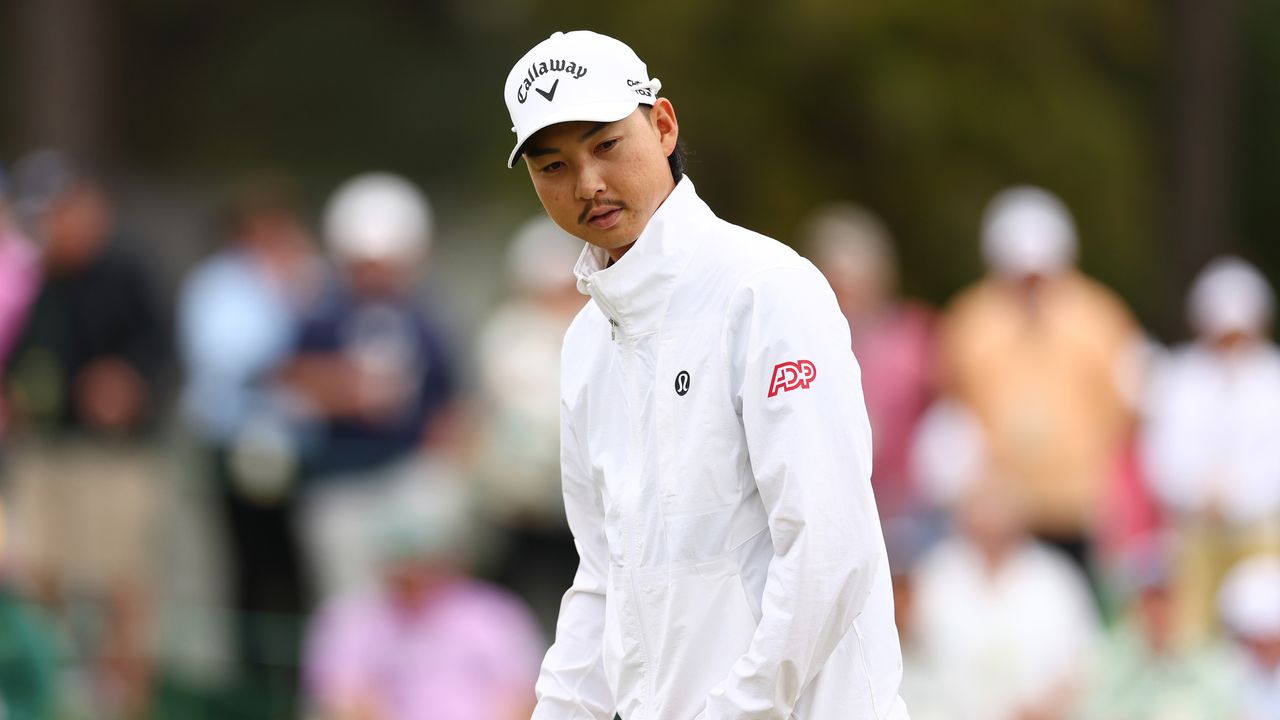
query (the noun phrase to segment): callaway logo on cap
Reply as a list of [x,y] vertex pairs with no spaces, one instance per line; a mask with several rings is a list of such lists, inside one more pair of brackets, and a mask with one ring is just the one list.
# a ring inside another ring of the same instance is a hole
[[508,76],[504,89],[504,96],[517,138],[507,166],[513,167],[529,137],[544,128],[557,123],[573,121],[612,122],[623,119],[641,104],[652,105],[662,84],[655,78],[649,78],[647,68],[630,47],[616,39],[589,31],[575,31],[567,33],[558,32],[537,45],[516,63]]

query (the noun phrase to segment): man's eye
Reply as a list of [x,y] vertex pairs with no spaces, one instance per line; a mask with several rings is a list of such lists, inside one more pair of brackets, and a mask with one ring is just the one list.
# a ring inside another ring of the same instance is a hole
[[600,152],[605,152],[611,149],[618,144],[619,140],[617,139],[610,139],[604,141],[598,145],[597,150]]
[[552,173],[560,169],[564,164],[563,162],[559,161],[555,161],[541,168],[540,172],[546,174]]

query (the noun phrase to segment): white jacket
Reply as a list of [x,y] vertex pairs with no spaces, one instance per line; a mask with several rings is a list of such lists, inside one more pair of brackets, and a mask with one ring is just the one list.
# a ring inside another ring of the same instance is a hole
[[808,262],[780,243],[722,221],[700,200],[686,177],[659,208],[633,247],[609,268],[600,249],[587,245],[576,269],[580,290],[593,297],[566,334],[562,362],[562,474],[567,516],[580,554],[580,568],[562,603],[555,640],[542,665],[534,720],[635,720],[904,720],[908,714],[899,694],[901,664],[885,550],[870,485],[870,431],[847,325],[823,276]]
[[1146,403],[1147,420],[1142,435],[1142,447],[1150,484],[1156,496],[1173,511],[1195,516],[1206,512],[1215,502],[1228,520],[1240,526],[1274,523],[1280,515],[1280,453],[1276,452],[1275,441],[1280,422],[1280,348],[1268,342],[1238,353],[1219,353],[1199,343],[1187,344],[1156,364]]

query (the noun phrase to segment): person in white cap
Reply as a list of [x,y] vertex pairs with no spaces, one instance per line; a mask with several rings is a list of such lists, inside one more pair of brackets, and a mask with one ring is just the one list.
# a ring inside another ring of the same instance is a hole
[[1243,682],[1238,694],[1244,705],[1243,720],[1269,720],[1280,716],[1280,554],[1259,554],[1243,560],[1233,567],[1227,576],[1218,595],[1219,610],[1224,624],[1243,653],[1241,673]]
[[1141,335],[1129,311],[1112,291],[1078,271],[1074,264],[1077,242],[1074,222],[1062,201],[1042,189],[1020,185],[997,194],[987,207],[982,224],[982,253],[988,268],[987,276],[952,300],[940,325],[939,362],[943,390],[973,409],[985,429],[994,467],[1023,485],[1030,528],[1037,537],[1066,551],[1087,568],[1092,528],[1113,466],[1133,426],[1132,401],[1122,380],[1138,355]]
[[1274,444],[1280,423],[1280,348],[1268,338],[1275,298],[1267,281],[1254,266],[1236,257],[1222,257],[1205,266],[1188,294],[1188,320],[1197,337],[1157,366],[1144,404],[1147,418],[1141,441],[1149,485],[1172,521],[1179,538],[1175,570],[1180,599],[1179,622],[1182,631],[1197,637],[1212,629],[1214,592],[1229,567],[1244,555],[1263,550],[1280,552],[1280,455]]
[[592,297],[565,335],[561,372],[561,462],[566,513],[580,556],[579,570],[562,603],[555,642],[542,663],[536,720],[726,720],[902,720],[908,713],[899,695],[901,663],[886,554],[869,479],[871,438],[847,323],[822,273],[786,246],[718,219],[683,174],[675,109],[635,53],[620,41],[588,31],[554,34],[517,61],[503,88],[517,138],[508,164],[522,157],[548,216],[587,244],[574,269],[580,291]]
[[299,510],[302,544],[317,595],[324,597],[367,583],[376,571],[376,520],[372,509],[403,487],[447,477],[448,434],[453,431],[454,378],[451,353],[438,321],[419,302],[416,291],[431,239],[431,209],[423,193],[406,178],[383,171],[354,176],[337,188],[326,204],[322,231],[340,272],[328,292],[306,316],[297,333],[294,356],[280,373],[297,406],[311,422],[312,433],[301,444],[299,474],[303,482]]

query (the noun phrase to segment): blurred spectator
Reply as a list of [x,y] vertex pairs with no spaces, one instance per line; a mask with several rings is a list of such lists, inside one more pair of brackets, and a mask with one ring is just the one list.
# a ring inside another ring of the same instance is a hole
[[[1062,554],[1033,540],[1026,529],[1022,487],[971,464],[978,471],[953,491],[957,532],[926,553],[914,572],[911,628],[916,660],[934,674],[932,702],[947,708],[946,716],[955,720],[1040,720],[1068,717],[1098,624],[1087,584],[1079,570]],[[953,438],[974,437],[970,433],[955,432]]]
[[1222,647],[1205,643],[1187,644],[1180,641],[1175,623],[1175,590],[1165,549],[1153,540],[1140,550],[1135,546],[1121,580],[1127,606],[1120,620],[1097,649],[1078,716],[1082,720],[1239,720],[1241,707],[1234,666]]
[[1245,709],[1242,720],[1273,720],[1280,716],[1280,555],[1266,554],[1245,559],[1232,568],[1222,586],[1218,600],[1223,622],[1243,654],[1243,687],[1235,689],[1237,697],[1242,698]]
[[1177,570],[1182,601],[1181,626],[1195,637],[1211,630],[1216,589],[1229,567],[1245,555],[1260,551],[1280,552],[1280,453],[1275,445],[1280,429],[1280,350],[1268,337],[1274,302],[1271,286],[1252,265],[1230,257],[1214,261],[1201,272],[1189,294],[1188,313],[1197,340],[1179,349],[1157,368],[1146,399],[1147,421],[1142,444],[1151,488],[1168,511],[1181,539]]
[[303,324],[294,356],[283,370],[283,377],[315,424],[315,436],[303,453],[304,486],[300,518],[305,555],[321,597],[373,580],[376,517],[370,512],[400,485],[427,473],[448,472],[444,450],[452,450],[449,437],[454,385],[451,361],[440,332],[431,324],[415,296],[415,286],[425,260],[431,233],[431,211],[422,193],[406,179],[383,172],[353,177],[336,190],[325,208],[324,235],[339,271],[335,282]]
[[305,669],[309,700],[319,720],[519,720],[530,717],[534,702],[533,687],[545,645],[531,612],[512,594],[467,577],[465,559],[467,510],[461,485],[450,490],[414,494],[384,508],[378,517],[380,581],[376,587],[339,595],[323,604],[310,629]]
[[1055,197],[1037,188],[1015,187],[997,195],[986,210],[983,223],[983,252],[990,274],[962,294],[948,308],[941,329],[941,370],[946,391],[973,409],[985,429],[994,466],[1021,485],[1031,530],[1041,539],[1058,546],[1087,568],[1091,523],[1122,444],[1133,423],[1127,384],[1139,356],[1140,336],[1131,315],[1114,293],[1075,270],[1076,234],[1068,209]]
[[915,483],[909,471],[909,451],[917,424],[934,394],[933,360],[933,315],[924,305],[899,299],[897,261],[891,237],[879,219],[863,208],[849,204],[836,204],[818,209],[801,229],[802,242],[831,285],[850,326],[853,348],[862,372],[862,384],[874,436],[872,481],[880,514],[885,523],[920,510]]
[[[14,343],[25,324],[28,309],[36,293],[40,274],[36,251],[18,228],[12,215],[8,194],[8,185],[4,170],[0,167],[0,389],[5,386],[4,368]],[[0,438],[4,437],[7,424],[7,415],[4,393],[0,391]]]
[[572,269],[584,244],[542,214],[521,226],[507,254],[507,270],[516,294],[492,313],[478,337],[482,423],[475,468],[483,490],[484,512],[504,535],[498,579],[532,603],[546,632],[553,631],[563,588],[571,584],[579,560],[566,522],[561,491],[559,453],[559,376],[561,345],[569,324],[587,300],[577,289]]
[[160,491],[157,460],[148,442],[159,390],[156,384],[167,361],[165,324],[151,291],[151,277],[121,243],[112,242],[112,207],[102,188],[58,155],[47,151],[28,156],[14,172],[19,204],[28,215],[42,251],[42,284],[11,358],[7,380],[15,429],[8,465],[14,516],[14,541],[22,574],[56,607],[72,636],[77,657],[85,661],[90,700],[98,717],[130,716],[143,711],[149,698],[151,668],[146,648],[150,631],[150,542]]
[[291,353],[302,312],[318,289],[321,268],[310,237],[297,208],[291,183],[281,178],[262,176],[248,181],[233,194],[227,246],[198,264],[186,277],[179,292],[178,337],[186,382],[182,404],[189,424],[201,444],[218,501],[230,570],[238,652],[247,680],[286,675],[285,689],[295,684],[296,670],[288,661],[299,653],[296,620],[303,612],[302,572],[295,532],[293,492],[298,462],[274,375]]
[[928,548],[931,537],[908,524],[899,523],[885,527],[885,537],[891,571],[896,625],[902,650],[903,676],[900,694],[909,709],[912,720],[954,720],[953,710],[943,682],[943,675],[928,655],[924,640],[920,635],[916,613],[918,591],[914,575],[921,556]]
[[0,499],[0,718],[7,720],[52,720],[55,716],[58,685],[58,666],[55,652],[56,638],[39,610],[24,601],[10,582],[6,552],[6,514],[2,496]]

